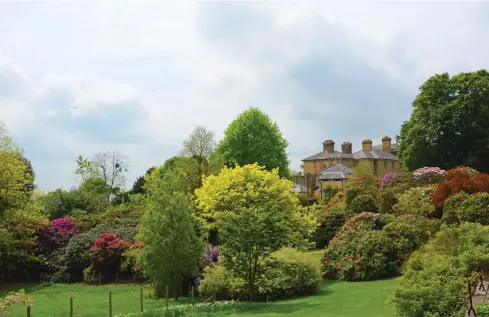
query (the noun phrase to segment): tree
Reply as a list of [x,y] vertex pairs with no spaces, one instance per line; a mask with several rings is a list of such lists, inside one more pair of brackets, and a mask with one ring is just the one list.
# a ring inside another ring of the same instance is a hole
[[252,107],[239,115],[228,127],[224,133],[225,137],[218,145],[217,150],[224,155],[227,167],[233,167],[237,164],[242,165],[257,163],[270,171],[275,168],[279,168],[279,174],[282,178],[287,176],[289,163],[287,156],[286,150],[288,143],[283,137],[277,124],[271,121],[269,117],[258,109]]
[[31,192],[29,192],[29,184],[32,184],[33,178],[31,174],[27,171],[26,165],[22,158],[22,150],[14,144],[12,138],[8,136],[7,131],[3,123],[0,121],[0,219],[7,209],[14,208],[18,208],[27,203],[30,198]]
[[198,235],[196,231],[197,220],[193,213],[193,205],[189,195],[182,192],[169,192],[164,180],[158,180],[157,184],[146,211],[141,220],[139,233],[137,238],[142,241],[144,246],[138,254],[137,262],[143,269],[155,282],[156,294],[160,297],[164,295],[163,288],[167,285],[177,300],[183,280],[196,272],[201,264],[204,247],[203,241]]
[[214,137],[214,132],[211,131],[202,126],[197,126],[190,135],[188,139],[183,142],[183,147],[182,154],[183,156],[195,158],[199,164],[201,164],[206,161],[209,161],[209,158],[216,144]]
[[77,169],[75,173],[80,176],[82,181],[83,181],[91,177],[97,177],[103,179],[108,186],[109,190],[105,200],[109,201],[112,194],[114,194],[124,187],[126,179],[124,173],[128,171],[129,161],[126,155],[116,150],[112,151],[101,153],[97,153],[92,160],[88,160],[80,155],[77,160]]
[[315,221],[298,213],[298,198],[291,193],[292,182],[278,176],[278,170],[267,171],[257,164],[242,166],[238,166],[234,169],[224,168],[219,175],[209,177],[205,179],[203,187],[196,190],[199,215],[208,221],[210,227],[219,231],[219,238],[223,244],[222,252],[223,264],[234,276],[243,280],[246,286],[248,300],[252,299],[257,289],[256,282],[261,270],[261,264],[268,255],[286,246],[308,247],[307,239],[315,229]]
[[487,146],[489,139],[489,132],[486,128],[489,117],[489,72],[485,70],[480,70],[475,72],[463,73],[451,77],[446,73],[435,75],[428,79],[420,88],[420,92],[413,103],[413,111],[409,120],[403,124],[398,138],[400,163],[405,167],[412,170],[426,166],[438,166],[445,169],[449,169],[462,165],[468,165],[485,172],[489,172],[489,150]]

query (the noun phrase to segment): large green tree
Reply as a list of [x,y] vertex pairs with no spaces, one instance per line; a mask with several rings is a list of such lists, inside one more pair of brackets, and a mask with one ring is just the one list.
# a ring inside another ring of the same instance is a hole
[[[164,289],[167,285],[177,300],[183,280],[196,273],[201,263],[204,246],[203,240],[196,229],[199,225],[194,213],[192,200],[188,194],[180,191],[173,191],[171,184],[166,182],[173,176],[168,175],[163,179],[159,179],[152,193],[148,207],[141,220],[138,238],[143,241],[144,247],[138,254],[137,260],[143,269],[155,282],[156,294],[160,297],[164,295]],[[180,177],[177,173],[175,177]]]
[[270,119],[268,115],[256,108],[251,107],[239,115],[228,127],[225,132],[225,136],[216,149],[225,156],[227,166],[233,167],[237,164],[242,165],[257,163],[269,170],[278,168],[280,177],[287,177],[289,171],[288,167],[289,163],[287,156],[286,150],[288,143],[281,133],[277,124]]
[[446,73],[435,75],[428,79],[420,88],[420,92],[413,103],[414,109],[410,118],[402,126],[398,141],[400,147],[399,158],[402,165],[411,170],[425,166],[437,166],[447,169],[462,165],[467,165],[489,173],[489,131],[486,126],[489,121],[489,72],[485,70],[480,70],[475,72],[463,73],[451,77]]

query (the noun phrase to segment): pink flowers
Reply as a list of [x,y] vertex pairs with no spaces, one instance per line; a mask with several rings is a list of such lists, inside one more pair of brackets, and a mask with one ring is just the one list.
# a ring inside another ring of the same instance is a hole
[[446,173],[446,171],[437,167],[424,167],[419,169],[418,169],[413,172],[413,176],[414,182],[418,185],[423,185],[434,184],[438,183],[442,180]]
[[116,266],[120,265],[122,255],[131,245],[130,243],[117,237],[116,234],[107,233],[103,233],[100,237],[96,239],[94,245],[89,249],[89,253],[92,259],[92,266],[97,270],[102,270],[108,266],[114,265]]
[[78,230],[75,222],[73,222],[68,216],[63,218],[59,218],[54,220],[48,224],[42,227],[37,230],[37,237],[38,235],[37,243],[44,248],[44,252],[48,254],[50,253],[60,246],[67,244],[72,237],[78,234]]
[[381,181],[382,186],[383,185],[390,182],[394,177],[394,173],[388,173],[384,175]]

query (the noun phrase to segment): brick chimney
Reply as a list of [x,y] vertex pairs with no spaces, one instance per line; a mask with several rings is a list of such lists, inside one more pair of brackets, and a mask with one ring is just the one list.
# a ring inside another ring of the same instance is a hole
[[386,135],[383,139],[382,137],[382,147],[383,151],[391,153],[391,138],[387,136]]
[[367,139],[367,140],[362,141],[362,150],[365,151],[371,151],[372,149],[372,140]]
[[323,142],[323,151],[332,153],[333,151],[334,153],[334,145],[335,143],[331,140],[327,140]]
[[352,154],[352,143],[350,142],[343,142],[341,146],[342,146],[342,153],[345,154]]

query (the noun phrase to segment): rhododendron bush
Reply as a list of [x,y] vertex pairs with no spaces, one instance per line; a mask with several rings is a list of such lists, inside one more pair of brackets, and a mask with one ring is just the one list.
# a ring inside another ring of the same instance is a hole
[[372,213],[362,213],[349,220],[331,241],[322,260],[322,266],[326,277],[349,281],[368,280],[373,280],[397,275],[402,264],[413,251],[429,238],[431,234],[437,230],[437,224],[421,216],[412,215],[397,217]]
[[437,167],[425,167],[417,169],[413,172],[413,176],[415,184],[418,185],[422,186],[432,184],[437,184],[442,180],[446,173],[446,171]]
[[121,264],[123,253],[132,245],[128,242],[119,238],[116,234],[107,233],[103,233],[100,237],[96,239],[94,245],[89,249],[89,253],[92,263],[92,268],[96,271],[106,273],[116,273],[119,269]]
[[56,249],[67,244],[72,237],[79,233],[76,224],[72,219],[68,217],[58,218],[43,226],[37,230],[37,235],[38,237],[37,242],[43,249],[45,254],[50,254]]

